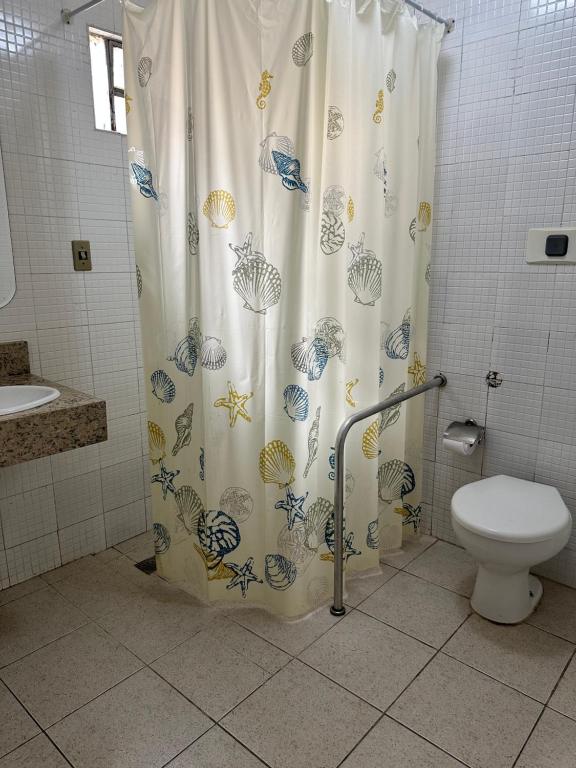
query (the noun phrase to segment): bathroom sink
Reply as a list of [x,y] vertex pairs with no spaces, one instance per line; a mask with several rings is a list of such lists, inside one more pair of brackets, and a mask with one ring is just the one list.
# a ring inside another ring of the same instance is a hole
[[0,415],[5,415],[27,410],[40,406],[56,399],[60,396],[60,391],[54,388],[46,386],[24,385],[10,385],[6,386],[0,386]]

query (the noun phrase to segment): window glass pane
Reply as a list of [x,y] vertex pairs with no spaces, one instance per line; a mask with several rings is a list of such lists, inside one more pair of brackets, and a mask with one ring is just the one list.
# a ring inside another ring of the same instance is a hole
[[104,130],[111,130],[111,122],[108,81],[108,75],[105,44],[102,36],[90,33],[89,38],[93,93],[95,121],[96,128]]
[[114,45],[113,50],[113,63],[114,87],[124,90],[124,75],[123,52],[122,48]]
[[127,133],[125,100],[124,97],[115,96],[114,99],[116,126],[117,132],[125,134]]

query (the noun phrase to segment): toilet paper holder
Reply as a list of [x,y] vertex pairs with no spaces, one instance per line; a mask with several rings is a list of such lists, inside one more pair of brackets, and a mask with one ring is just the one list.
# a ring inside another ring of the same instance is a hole
[[478,425],[475,420],[469,419],[464,422],[454,421],[447,427],[443,434],[443,439],[453,444],[460,444],[465,450],[467,455],[472,452],[483,442],[485,435],[485,428]]

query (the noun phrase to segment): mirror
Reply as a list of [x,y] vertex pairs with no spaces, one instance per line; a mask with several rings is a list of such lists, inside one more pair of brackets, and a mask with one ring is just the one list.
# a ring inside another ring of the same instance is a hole
[[9,222],[7,201],[1,150],[0,148],[0,308],[9,303],[14,296],[16,288],[13,259],[12,246]]

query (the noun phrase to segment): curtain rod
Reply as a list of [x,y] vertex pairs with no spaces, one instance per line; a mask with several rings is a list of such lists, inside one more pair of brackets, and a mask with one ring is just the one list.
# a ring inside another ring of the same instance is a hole
[[[446,19],[427,9],[421,4],[413,0],[405,0],[405,3],[425,15],[437,22],[444,25],[448,34],[454,29],[455,21],[453,18]],[[66,24],[70,24],[71,20],[74,16],[99,4],[105,0],[90,0],[74,10],[66,9],[62,9],[61,13],[62,19]]]
[[66,8],[61,10],[61,16],[64,23],[69,24],[71,23],[71,19],[76,15],[93,7],[99,4],[105,0],[89,0],[89,1],[80,6],[76,9],[72,10]]
[[413,0],[405,0],[405,3],[425,15],[437,22],[445,25],[446,33],[450,33],[454,29],[455,23],[455,18],[450,18],[446,19],[427,9],[421,4]]

